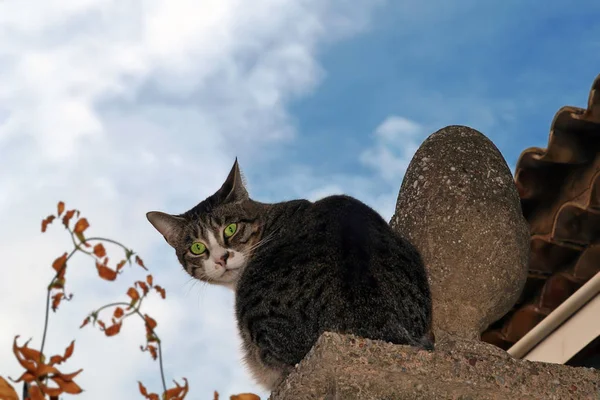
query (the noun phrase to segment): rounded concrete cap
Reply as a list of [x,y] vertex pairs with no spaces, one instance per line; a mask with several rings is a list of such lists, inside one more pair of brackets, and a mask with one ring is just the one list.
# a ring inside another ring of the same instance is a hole
[[433,330],[436,337],[448,333],[471,339],[478,339],[483,330],[510,310],[522,291],[527,275],[529,252],[529,228],[521,212],[520,200],[509,168],[495,145],[480,132],[464,126],[448,126],[431,135],[420,147],[409,165],[402,184],[391,226],[415,245],[420,252],[427,268],[433,301]]

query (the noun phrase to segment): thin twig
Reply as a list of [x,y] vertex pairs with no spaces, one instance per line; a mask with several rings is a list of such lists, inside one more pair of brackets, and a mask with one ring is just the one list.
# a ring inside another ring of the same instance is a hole
[[67,257],[62,267],[58,270],[48,286],[46,298],[46,302],[45,317],[44,326],[41,345],[40,350],[40,357],[43,357],[43,353],[46,339],[49,319],[50,304],[50,300],[52,288],[53,285],[58,278],[64,271],[66,268],[68,260],[79,250],[76,247]]
[[100,237],[93,237],[89,238],[86,238],[84,242],[93,241],[103,241],[109,243],[111,243],[120,247],[125,250],[127,254],[133,255],[135,253],[130,249],[129,249],[125,246],[119,242],[111,239]]
[[159,356],[159,364],[163,387],[163,393],[166,393],[167,391],[163,366],[162,348],[160,339],[154,334],[157,339],[158,350]]
[[167,389],[164,372],[162,356],[162,350],[161,341],[159,337],[154,330],[154,329],[149,326],[146,320],[146,319],[136,307],[136,313],[143,319],[146,326],[152,333],[153,335],[156,339],[158,348],[159,356],[159,361],[160,371],[163,387],[163,393],[166,393]]

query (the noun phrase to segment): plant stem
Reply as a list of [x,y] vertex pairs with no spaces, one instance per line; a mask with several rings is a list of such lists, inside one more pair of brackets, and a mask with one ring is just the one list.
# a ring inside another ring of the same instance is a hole
[[88,251],[81,247],[82,243],[79,243],[79,244],[76,242],[74,233],[69,228],[68,230],[69,232],[74,246],[81,251],[91,256],[93,256],[93,253]]
[[90,238],[86,238],[84,242],[93,241],[102,241],[106,242],[111,243],[120,247],[126,251],[127,252],[131,252],[133,255],[133,252],[125,246],[119,242],[111,239],[100,237],[92,237]]
[[[160,372],[163,386],[163,393],[166,393],[167,389],[165,380],[163,364],[162,350],[162,346],[159,338],[157,343],[158,347],[159,359]],[[156,334],[154,334],[157,338]]]
[[94,311],[93,314],[97,314],[101,311],[107,308],[115,306],[128,306],[131,304],[124,302],[115,302],[103,306]]
[[[43,356],[48,327],[50,306],[50,301],[52,286],[56,280],[62,273],[66,268],[68,260],[78,251],[78,248],[74,248],[71,252],[67,257],[62,267],[58,270],[48,286],[46,298],[45,319],[41,345],[40,350],[40,355]],[[42,362],[42,360],[39,361]]]
[[158,355],[159,360],[159,364],[161,377],[163,388],[163,393],[167,392],[167,388],[165,378],[163,365],[162,350],[161,341],[157,334],[155,333],[154,329],[150,327],[147,323],[145,318],[138,309],[135,309],[136,313],[142,318],[146,326],[152,333],[156,339],[157,340],[157,344],[159,356]]
[[[43,357],[43,354],[47,333],[49,318],[49,314],[51,291],[50,286],[47,291],[46,300],[45,318],[43,332],[41,345],[40,350],[40,357]],[[40,360],[41,364],[42,360]]]
[[23,385],[22,398],[25,399],[29,397],[29,383],[27,382],[23,382]]

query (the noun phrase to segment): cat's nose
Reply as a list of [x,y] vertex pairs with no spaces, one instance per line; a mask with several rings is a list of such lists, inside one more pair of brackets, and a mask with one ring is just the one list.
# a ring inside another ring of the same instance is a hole
[[229,252],[224,252],[226,253],[222,254],[220,258],[216,260],[215,259],[215,263],[225,268],[227,260],[229,257]]

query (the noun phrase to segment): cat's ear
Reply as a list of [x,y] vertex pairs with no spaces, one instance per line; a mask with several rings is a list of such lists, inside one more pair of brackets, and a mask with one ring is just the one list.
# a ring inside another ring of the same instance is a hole
[[237,202],[247,200],[249,196],[245,186],[236,156],[234,164],[226,180],[221,187],[215,194],[215,196],[219,201],[219,203],[226,203]]
[[184,219],[180,217],[156,211],[151,211],[146,214],[147,218],[152,225],[162,234],[165,239],[171,246],[175,247],[175,239],[184,222]]

